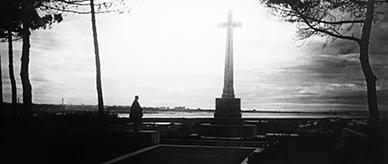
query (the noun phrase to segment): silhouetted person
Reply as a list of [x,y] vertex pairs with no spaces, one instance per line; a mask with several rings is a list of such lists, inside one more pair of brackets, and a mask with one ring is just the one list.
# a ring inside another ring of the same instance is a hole
[[138,101],[139,97],[137,96],[135,96],[135,99],[132,104],[130,111],[130,120],[133,124],[133,129],[134,131],[138,131],[139,129],[139,125],[141,125],[141,119],[143,115],[141,106],[139,105]]

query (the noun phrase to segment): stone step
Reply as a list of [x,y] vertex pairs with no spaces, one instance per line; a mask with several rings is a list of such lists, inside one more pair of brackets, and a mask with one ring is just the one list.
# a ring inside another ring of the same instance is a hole
[[194,164],[198,163],[205,164],[233,164],[240,163],[247,159],[248,156],[253,153],[257,149],[254,147],[234,147],[212,146],[205,146],[183,145],[161,145],[152,147],[138,151],[134,153],[130,153],[111,160],[104,163],[105,164],[125,164],[130,163],[143,164],[158,164],[162,163],[171,164]]
[[220,137],[236,137],[249,138],[256,137],[257,135],[257,128],[255,125],[247,124],[219,124],[205,123],[201,123],[198,128],[198,132],[200,136]]
[[264,147],[269,145],[269,142],[264,140],[255,141],[243,140],[240,138],[227,138],[213,137],[215,138],[209,137],[207,137],[203,139],[164,139],[162,138],[160,142],[162,144],[184,145],[192,145],[211,146],[224,146],[243,147]]

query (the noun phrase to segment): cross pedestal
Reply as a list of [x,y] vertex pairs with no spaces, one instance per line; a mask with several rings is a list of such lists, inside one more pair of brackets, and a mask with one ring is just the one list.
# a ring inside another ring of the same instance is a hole
[[216,98],[216,111],[214,115],[215,121],[214,119],[214,123],[223,124],[242,124],[243,122],[241,115],[241,99],[237,98]]

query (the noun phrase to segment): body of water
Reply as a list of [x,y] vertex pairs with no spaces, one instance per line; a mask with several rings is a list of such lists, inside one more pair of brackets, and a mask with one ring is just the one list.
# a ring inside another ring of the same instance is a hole
[[[248,112],[243,112],[242,115],[243,118],[325,118],[329,117],[352,118],[367,118],[368,116],[367,112],[359,112],[337,113],[297,113],[270,113]],[[200,111],[196,112],[190,111],[189,112],[183,111],[164,111],[166,112],[148,113],[144,113],[144,118],[213,118],[214,114],[214,112],[208,111]],[[118,117],[123,118],[128,118],[130,114],[126,113],[118,113]],[[388,118],[386,113],[383,113],[381,117],[384,118]]]

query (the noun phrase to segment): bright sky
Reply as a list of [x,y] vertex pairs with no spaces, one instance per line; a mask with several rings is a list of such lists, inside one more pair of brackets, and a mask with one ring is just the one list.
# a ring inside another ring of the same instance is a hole
[[[311,39],[307,41],[296,41],[296,25],[284,23],[259,4],[256,0],[237,1],[209,0],[144,0],[130,2],[131,12],[124,14],[106,14],[97,16],[98,37],[101,51],[104,100],[107,105],[129,105],[135,95],[140,95],[140,103],[144,106],[184,106],[192,108],[207,108],[214,109],[215,98],[221,96],[223,85],[223,75],[226,40],[226,28],[218,28],[218,23],[226,21],[228,8],[233,10],[234,20],[242,23],[242,27],[234,28],[234,84],[236,97],[242,98],[242,109],[295,110],[307,110],[366,109],[362,74],[357,62],[357,53],[351,53],[339,56],[329,54],[338,53],[337,49],[324,51],[321,48],[322,41],[318,39]],[[32,35],[31,60],[30,64],[34,103],[60,103],[63,97],[66,104],[96,104],[94,53],[89,15],[67,15],[60,24],[55,24],[52,29],[35,31]],[[8,61],[5,57],[7,50],[7,44],[1,44],[3,74],[5,100],[10,102],[8,71],[5,67]],[[15,42],[15,59],[19,63],[21,42]],[[20,78],[17,76],[19,94],[21,98]],[[339,65],[342,73],[330,69]],[[388,86],[379,83],[380,90],[384,90]],[[351,74],[350,78],[343,78],[344,74]],[[348,97],[357,93],[359,97]],[[20,70],[17,62],[16,73]],[[334,78],[323,75],[332,74]],[[383,103],[383,108],[388,108]]]

